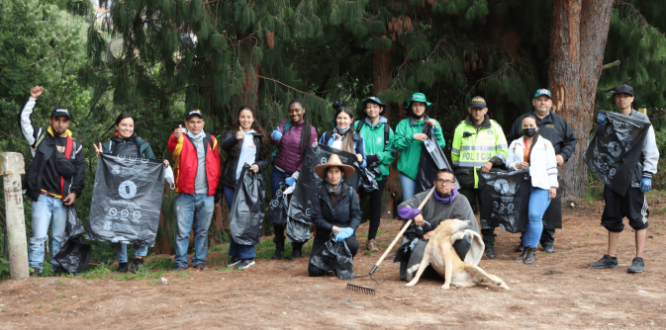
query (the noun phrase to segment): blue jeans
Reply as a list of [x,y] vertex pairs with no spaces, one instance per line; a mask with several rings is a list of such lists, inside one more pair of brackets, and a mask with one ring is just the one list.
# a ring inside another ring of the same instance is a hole
[[531,191],[529,203],[528,217],[529,221],[526,231],[522,234],[522,245],[526,247],[533,248],[537,248],[543,229],[543,224],[542,219],[544,214],[550,203],[549,194],[549,190],[531,187]]
[[402,189],[403,195],[403,201],[406,201],[410,199],[414,196],[414,194],[416,187],[417,181],[413,180],[401,173],[400,176],[400,181]]
[[[118,263],[128,263],[127,250],[127,243],[115,243],[115,247],[117,255],[117,259]],[[147,256],[148,250],[148,246],[144,246],[135,244],[135,256],[139,256],[143,257]]]
[[284,181],[286,178],[291,177],[293,173],[286,173],[281,171],[274,167],[273,168],[271,175],[271,198],[274,197],[276,191],[277,191],[279,183]]
[[190,238],[190,233],[194,225],[195,237],[195,253],[192,259],[192,265],[205,264],[205,259],[207,255],[208,239],[208,232],[214,211],[214,196],[209,196],[206,194],[191,194],[181,193],[175,200],[174,204],[176,219],[178,227],[177,231],[176,252],[174,260],[176,266],[183,267],[188,267],[188,255],[187,255]]
[[[239,244],[234,241],[232,236],[230,234],[230,246],[229,255],[241,259],[250,259],[256,257],[255,249],[253,245],[243,245]],[[225,185],[224,188],[224,192],[226,201],[230,210],[232,205],[235,189]]]
[[64,242],[65,230],[67,218],[67,208],[60,199],[45,195],[40,195],[37,201],[33,201],[31,205],[31,217],[33,237],[30,238],[29,247],[29,267],[34,268],[37,272],[41,273],[45,255],[45,243],[47,239],[49,224],[51,227],[51,263],[54,270],[59,265],[53,258],[57,253],[59,249]]

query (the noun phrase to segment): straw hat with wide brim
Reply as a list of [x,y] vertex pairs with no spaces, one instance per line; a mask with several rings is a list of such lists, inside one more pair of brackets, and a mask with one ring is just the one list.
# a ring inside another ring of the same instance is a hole
[[332,167],[339,167],[343,170],[345,178],[348,178],[355,173],[355,167],[348,165],[342,163],[338,155],[332,154],[328,160],[329,161],[325,164],[315,166],[314,170],[317,175],[322,179],[324,179],[327,168]]

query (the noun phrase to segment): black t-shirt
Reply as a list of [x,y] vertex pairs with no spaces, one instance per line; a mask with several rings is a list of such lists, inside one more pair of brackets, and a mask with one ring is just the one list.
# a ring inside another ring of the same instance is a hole
[[[61,195],[61,178],[57,170],[55,165],[56,157],[51,157],[49,160],[50,164],[52,162],[54,163],[44,167],[44,175],[43,179],[42,184],[43,189],[52,194]],[[57,150],[59,152],[62,154],[65,152],[67,143],[67,138],[59,137],[54,137]]]

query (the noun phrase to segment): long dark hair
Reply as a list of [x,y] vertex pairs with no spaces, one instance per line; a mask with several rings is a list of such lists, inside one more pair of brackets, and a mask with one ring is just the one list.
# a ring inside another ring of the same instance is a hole
[[[301,135],[300,148],[301,153],[303,156],[306,152],[310,144],[311,130],[311,125],[307,117],[307,113],[303,113],[303,118],[304,122]],[[303,101],[299,99],[293,99],[288,106],[297,103],[305,110],[305,107]]]
[[[251,112],[254,119],[251,128],[257,132],[261,138],[261,142],[260,159],[264,159],[268,155],[269,151],[269,145],[266,133],[262,126],[260,125],[256,111],[252,107],[246,106],[241,106],[237,113],[237,117],[231,125],[232,134],[240,130],[240,126],[239,117],[242,111],[246,110]],[[237,157],[240,155],[235,155],[234,150],[236,149],[232,149],[231,152],[233,157]],[[242,145],[242,141],[238,143]]]
[[349,129],[344,133],[338,132],[342,137],[343,150],[355,154],[353,137],[356,132],[353,126],[354,116],[353,112],[350,108],[341,106],[342,105],[337,105],[337,107],[334,105],[336,112],[334,118],[335,126],[337,131],[337,118],[340,113],[344,112],[350,117],[351,121]]

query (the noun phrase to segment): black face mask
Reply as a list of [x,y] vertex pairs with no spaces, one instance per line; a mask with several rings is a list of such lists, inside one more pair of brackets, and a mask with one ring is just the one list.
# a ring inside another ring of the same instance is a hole
[[536,128],[523,128],[522,131],[523,136],[530,137],[532,137],[537,133]]
[[415,115],[417,114],[412,113],[412,117],[416,120],[420,120],[425,116],[425,112],[419,116]]

